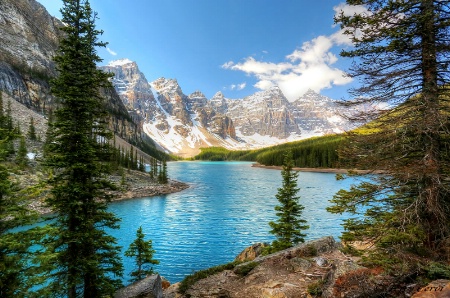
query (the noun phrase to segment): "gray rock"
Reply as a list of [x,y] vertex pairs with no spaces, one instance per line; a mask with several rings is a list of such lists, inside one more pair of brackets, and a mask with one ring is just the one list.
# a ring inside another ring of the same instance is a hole
[[136,282],[127,287],[123,288],[116,292],[113,298],[162,298],[163,294],[162,283],[160,275],[156,274],[158,275],[153,275],[149,276],[142,280]]
[[328,260],[322,257],[316,257],[312,259],[316,262],[316,263],[318,266],[323,267],[328,265]]

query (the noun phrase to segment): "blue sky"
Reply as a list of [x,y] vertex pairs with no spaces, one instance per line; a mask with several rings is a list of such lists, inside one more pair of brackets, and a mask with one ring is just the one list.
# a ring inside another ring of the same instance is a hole
[[[101,40],[109,42],[108,49],[99,49],[99,53],[105,64],[113,60],[127,58],[137,62],[140,69],[150,82],[160,77],[176,78],[186,95],[200,89],[209,99],[218,91],[222,91],[227,98],[241,98],[278,84],[289,100],[295,100],[309,88],[335,99],[348,98],[347,89],[353,84],[349,78],[343,77],[343,71],[348,68],[350,60],[339,57],[340,50],[349,46],[349,42],[341,33],[339,27],[333,25],[333,17],[337,10],[348,8],[339,0],[151,0],[130,0],[126,1],[108,0],[90,0],[92,7],[98,14],[97,29],[105,30]],[[62,0],[39,0],[53,16],[60,16],[58,11],[62,6]]]

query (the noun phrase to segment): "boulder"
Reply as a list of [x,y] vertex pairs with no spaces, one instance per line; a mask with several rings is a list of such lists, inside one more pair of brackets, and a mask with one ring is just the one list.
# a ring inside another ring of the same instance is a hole
[[267,243],[256,243],[244,249],[235,259],[235,261],[239,261],[244,262],[253,260],[261,254],[264,248],[269,246],[269,244]]
[[117,291],[113,298],[162,298],[163,294],[162,283],[160,275],[152,275],[145,278]]
[[179,286],[180,286],[180,282],[170,285],[167,289],[164,289],[163,293],[163,297],[166,298],[180,298],[184,296],[178,292]]
[[439,279],[441,280],[436,280],[432,282],[426,286],[419,289],[412,297],[413,298],[446,298],[450,297],[450,280]]
[[324,277],[325,282],[322,297],[329,298],[335,297],[356,298],[376,297],[387,296],[395,281],[395,279],[391,276],[383,274],[383,273],[381,268],[373,268],[371,269],[357,265],[355,262],[348,260],[346,261],[336,261],[331,270]]
[[161,276],[161,282],[163,290],[164,290],[170,287],[171,285],[171,283],[165,278]]

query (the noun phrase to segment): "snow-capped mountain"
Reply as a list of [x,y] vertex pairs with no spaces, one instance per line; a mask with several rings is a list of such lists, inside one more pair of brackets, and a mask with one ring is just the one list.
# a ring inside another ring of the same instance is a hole
[[115,74],[112,82],[127,108],[143,120],[144,132],[169,152],[183,156],[192,156],[198,153],[200,147],[221,146],[231,149],[243,149],[258,148],[331,133],[339,133],[350,128],[349,123],[340,116],[341,108],[331,99],[316,93],[310,90],[294,102],[289,102],[278,87],[256,93],[243,99],[227,99],[222,92],[217,92],[211,99],[207,99],[202,92],[198,91],[186,96],[175,79],[160,78],[152,82],[148,82],[136,63],[126,59],[112,62],[102,68]]

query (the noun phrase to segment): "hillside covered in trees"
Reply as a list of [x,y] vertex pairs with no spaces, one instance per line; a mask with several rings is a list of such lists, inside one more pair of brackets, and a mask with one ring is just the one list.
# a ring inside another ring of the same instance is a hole
[[295,167],[326,168],[334,168],[342,166],[339,158],[338,151],[345,139],[344,135],[328,135],[330,136],[317,137],[300,141],[287,143],[271,147],[264,148],[256,150],[238,151],[231,151],[221,147],[203,148],[200,154],[194,157],[195,160],[228,161],[254,161],[267,166],[281,166],[283,163],[283,157],[285,152],[290,150],[293,154],[294,164]]

